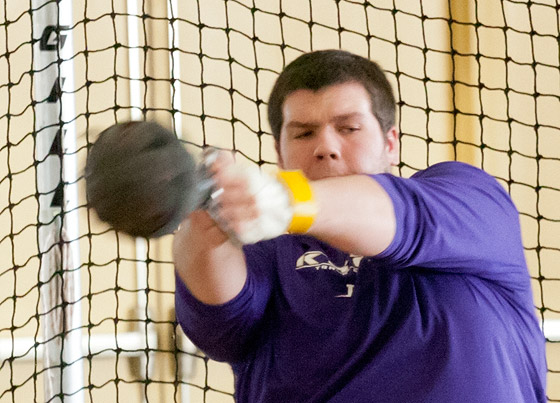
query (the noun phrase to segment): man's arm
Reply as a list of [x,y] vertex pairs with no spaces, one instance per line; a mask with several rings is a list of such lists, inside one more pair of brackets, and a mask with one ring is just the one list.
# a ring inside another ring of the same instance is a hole
[[[247,278],[247,270],[243,252],[240,246],[230,241],[223,227],[227,227],[229,232],[240,234],[247,223],[259,216],[256,199],[249,191],[249,187],[243,177],[228,175],[228,168],[234,161],[226,155],[222,155],[212,168],[217,187],[224,189],[218,200],[219,206],[214,217],[220,225],[205,211],[195,211],[183,224],[174,239],[174,259],[179,276],[193,295],[202,302],[209,304],[223,304],[234,298],[242,289]],[[349,253],[367,256],[373,256],[386,249],[394,237],[396,225],[392,202],[385,190],[373,179],[364,175],[331,178],[310,182],[319,210],[308,234],[328,243],[332,246]]]
[[214,305],[226,303],[235,297],[242,289],[246,281],[247,271],[243,252],[240,246],[233,244],[226,235],[212,219],[206,211],[198,210],[193,212],[181,226],[175,235],[173,245],[173,257],[178,275],[196,299],[204,303]]
[[220,361],[234,362],[243,358],[254,339],[253,336],[265,311],[270,294],[271,284],[267,276],[273,263],[265,248],[254,246],[246,256],[238,245],[231,242],[224,232],[219,228],[206,211],[199,210],[192,213],[176,234],[174,242],[174,257],[176,268],[177,286],[175,298],[177,319],[187,336],[203,351],[211,358]]
[[354,176],[337,177],[311,182],[316,201],[319,207],[317,216],[308,233],[336,248],[352,254],[367,256],[373,256],[382,252],[392,243],[396,230],[396,221],[392,201],[381,185],[371,178],[365,175],[352,175]]
[[[518,213],[507,194],[491,176],[473,167],[458,163],[441,163],[408,180],[385,175],[373,178],[363,175],[328,178],[310,182],[319,210],[314,222],[307,233],[339,249],[356,255],[390,257],[398,265],[418,265],[439,270],[472,273],[475,266],[479,275],[493,278],[513,265],[523,267],[523,262]],[[184,257],[193,242],[177,241],[176,260],[181,278],[199,299],[211,303],[223,303],[234,297],[242,288],[247,277],[242,251],[229,242],[225,234],[220,232],[224,245],[214,250],[211,243],[203,237],[194,237],[203,245],[196,248],[199,258]],[[221,197],[222,210],[221,217],[233,232],[240,231],[244,223],[258,215],[253,196],[249,195],[241,182],[228,184],[226,180],[217,180],[226,189]],[[189,267],[195,272],[208,270],[208,273],[185,273]],[[382,254],[393,243],[389,256]],[[472,265],[473,261],[487,262],[483,265]],[[397,234],[397,216],[400,228]],[[220,229],[213,223],[215,232]]]

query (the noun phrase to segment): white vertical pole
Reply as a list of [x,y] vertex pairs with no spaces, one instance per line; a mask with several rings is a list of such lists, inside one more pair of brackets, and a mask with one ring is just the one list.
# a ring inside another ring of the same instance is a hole
[[[129,72],[130,82],[129,86],[131,113],[131,120],[142,120],[142,114],[141,87],[142,85],[140,67],[141,63],[139,32],[139,12],[137,0],[127,0],[127,14],[129,15],[127,23],[128,27],[129,55]],[[147,255],[147,241],[143,238],[136,238],[136,255],[137,261],[136,265],[137,273],[137,290],[143,290],[148,287],[147,280],[147,267],[146,263]],[[145,292],[139,292],[137,296],[137,301],[140,311],[140,315],[139,319],[146,319],[145,310],[147,299]]]
[[[172,97],[171,102],[172,110],[181,111],[181,86],[179,80],[181,73],[180,52],[174,50],[170,52],[170,76],[173,81],[171,95]],[[170,49],[180,49],[179,32],[179,22],[177,18],[178,14],[178,4],[177,0],[168,0],[167,4],[168,18],[173,21],[168,32],[168,45]],[[173,113],[173,126],[178,137],[182,138],[182,114],[179,112]]]
[[[127,23],[129,48],[129,75],[130,81],[129,88],[131,112],[131,120],[142,120],[142,113],[141,88],[142,84],[140,68],[141,62],[139,31],[139,12],[137,0],[127,0],[127,9],[128,19]],[[142,290],[148,288],[147,279],[147,267],[146,263],[147,255],[147,244],[145,239],[141,238],[136,238],[136,255],[137,261],[136,265],[137,273],[137,289]],[[142,292],[138,292],[137,301],[140,312],[140,319],[146,319],[145,310],[147,302],[146,294]]]
[[60,355],[55,352],[60,348],[61,342],[59,335],[60,330],[60,310],[57,306],[57,290],[59,283],[54,277],[57,268],[52,264],[54,260],[45,258],[48,254],[44,255],[52,244],[61,232],[59,215],[60,209],[53,201],[57,188],[60,183],[60,172],[61,162],[59,156],[51,152],[51,148],[59,146],[58,120],[60,109],[56,93],[59,80],[56,62],[57,56],[58,33],[56,32],[57,18],[57,8],[54,3],[50,4],[43,0],[32,0],[33,37],[35,41],[33,52],[33,69],[38,72],[34,75],[34,95],[37,102],[35,109],[35,158],[38,163],[36,168],[39,209],[38,231],[39,249],[41,256],[41,263],[39,277],[43,286],[39,289],[42,309],[40,320],[44,342],[43,368],[44,401],[60,402],[60,399],[51,399],[61,392],[61,378]]
[[127,21],[127,30],[129,50],[128,54],[130,86],[129,90],[131,111],[131,120],[142,120],[141,86],[141,71],[140,73],[141,59],[139,33],[140,29],[139,24],[139,13],[138,0],[127,0],[127,12],[128,16]]
[[39,199],[38,235],[41,264],[39,277],[42,284],[40,289],[41,307],[40,318],[43,335],[45,352],[43,356],[45,401],[59,402],[62,395],[65,402],[83,402],[83,369],[82,365],[79,297],[80,293],[80,276],[76,265],[80,260],[78,247],[77,198],[76,182],[75,131],[74,124],[65,124],[75,118],[73,94],[61,95],[66,88],[73,89],[73,67],[71,59],[73,48],[71,33],[67,28],[71,25],[71,4],[69,0],[64,0],[59,3],[48,0],[32,0],[32,10],[34,47],[33,52],[35,112],[35,149],[37,184]]
[[[170,78],[172,79],[171,104],[173,110],[178,111],[182,110],[181,86],[179,80],[181,73],[180,53],[176,50],[170,51]],[[168,32],[168,45],[169,49],[180,49],[178,11],[178,0],[167,0],[167,14],[169,19],[173,21],[170,25]],[[192,375],[194,362],[192,357],[186,354],[182,354],[178,361],[178,372],[179,382]],[[177,344],[180,349],[192,353],[196,352],[196,348],[188,339],[181,329],[177,329],[176,336]],[[183,130],[182,121],[182,115],[179,111],[173,114],[173,127],[177,136],[181,139]],[[181,381],[181,402],[188,403],[191,401],[190,396],[190,387],[185,383]]]
[[[142,84],[140,67],[142,63],[140,41],[140,28],[139,24],[140,16],[138,4],[138,0],[127,0],[127,31],[129,50],[128,54],[129,78],[129,88],[131,112],[131,120],[142,120],[143,116],[142,111]],[[147,248],[147,241],[143,238],[136,238],[135,242],[136,268],[136,280],[138,292],[137,294],[138,316],[138,320],[147,320],[147,295],[143,290],[148,289]],[[144,355],[141,359],[141,371],[145,370],[144,375],[147,380],[150,375],[150,363],[146,364],[148,357]],[[146,347],[149,347],[149,338],[146,336]],[[144,329],[147,335],[150,333],[148,329]]]
[[[62,135],[61,139],[63,155],[62,166],[62,180],[64,184],[64,199],[62,207],[64,213],[62,223],[68,247],[66,259],[62,262],[65,270],[66,291],[63,297],[68,304],[66,310],[66,321],[63,351],[63,360],[67,365],[63,370],[63,390],[65,402],[78,403],[84,401],[84,388],[81,316],[81,278],[80,273],[81,261],[79,245],[78,192],[78,180],[76,130],[74,67],[73,57],[74,53],[73,30],[64,31],[66,39],[64,45],[60,47],[60,75],[65,81],[60,100],[61,110]],[[73,26],[72,0],[61,0],[58,5],[59,15],[59,25],[69,27]]]

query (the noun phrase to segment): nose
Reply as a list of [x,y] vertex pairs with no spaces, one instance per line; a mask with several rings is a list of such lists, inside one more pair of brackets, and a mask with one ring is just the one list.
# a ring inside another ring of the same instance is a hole
[[325,127],[320,129],[320,130],[316,135],[316,142],[313,156],[319,160],[330,160],[328,159],[336,160],[340,159],[341,154],[340,151],[340,142],[336,131],[329,127]]

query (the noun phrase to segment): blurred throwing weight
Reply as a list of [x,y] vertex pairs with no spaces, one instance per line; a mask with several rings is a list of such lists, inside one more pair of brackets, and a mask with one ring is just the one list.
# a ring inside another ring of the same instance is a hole
[[[103,131],[91,148],[86,163],[86,189],[89,204],[97,213],[100,219],[110,224],[114,229],[131,235],[150,238],[162,236],[173,232],[188,213],[199,208],[207,208],[212,215],[217,207],[211,196],[218,192],[206,168],[212,163],[213,152],[207,153],[202,163],[198,165],[173,133],[155,122],[126,122],[116,124]],[[279,235],[287,229],[292,216],[290,196],[285,188],[275,179],[262,174],[258,169],[242,168],[234,164],[231,174],[245,176],[251,192],[256,195],[256,201],[261,213],[259,218],[249,223],[242,233],[230,235],[242,243],[250,243]],[[224,231],[229,229],[224,224]]]

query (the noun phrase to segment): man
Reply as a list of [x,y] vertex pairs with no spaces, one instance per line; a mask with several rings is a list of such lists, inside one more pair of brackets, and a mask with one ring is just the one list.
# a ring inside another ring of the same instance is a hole
[[235,376],[238,402],[545,402],[545,371],[544,340],[534,313],[532,294],[521,241],[518,214],[508,195],[492,177],[473,167],[457,162],[440,163],[407,179],[391,176],[390,167],[398,163],[399,149],[398,134],[394,124],[394,100],[388,82],[375,62],[341,51],[321,51],[302,55],[288,66],[276,81],[269,103],[269,119],[276,142],[280,168],[301,170],[308,180],[318,211],[305,234],[288,234],[241,248],[222,230],[240,234],[247,222],[259,218],[260,210],[244,179],[226,174],[232,162],[223,156],[213,167],[217,184],[223,189],[214,221],[206,211],[194,211],[175,236],[174,255],[177,272],[176,310],[178,319],[189,338],[211,357],[231,363]]

